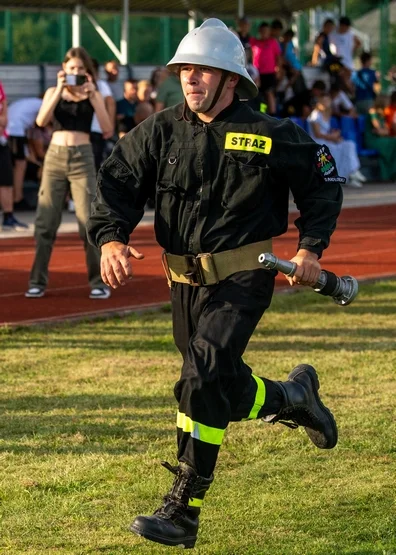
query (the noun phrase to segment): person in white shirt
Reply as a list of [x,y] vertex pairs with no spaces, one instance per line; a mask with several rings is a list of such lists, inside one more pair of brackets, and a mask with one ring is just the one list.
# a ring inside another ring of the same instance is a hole
[[351,20],[347,17],[340,17],[339,24],[337,30],[330,33],[329,38],[330,48],[333,54],[340,58],[340,62],[342,65],[342,70],[339,75],[341,80],[344,84],[348,92],[353,92],[353,86],[351,80],[352,73],[354,70],[354,56],[356,52],[362,45],[360,39],[355,35],[351,29]]
[[37,97],[28,97],[17,100],[11,103],[8,109],[8,119],[7,132],[9,136],[9,144],[11,151],[13,163],[13,183],[14,203],[17,205],[23,201],[23,186],[27,164],[27,130],[33,126],[42,103],[42,99]]
[[124,91],[123,82],[119,80],[119,63],[115,60],[111,60],[106,62],[104,66],[107,77],[106,83],[108,84],[112,92],[113,97],[115,101],[121,100],[124,95]]
[[94,77],[96,81],[97,88],[104,99],[105,107],[112,125],[112,129],[105,133],[103,133],[96,115],[95,113],[92,121],[90,137],[93,149],[95,162],[96,171],[98,171],[104,159],[104,153],[106,140],[112,138],[115,132],[116,110],[116,103],[109,85],[105,80],[98,79],[99,71],[99,65],[97,59],[92,60],[95,73]]
[[341,90],[340,85],[335,83],[330,86],[330,94],[332,101],[332,115],[337,117],[346,116],[353,117],[357,117],[357,113],[353,103],[345,92]]
[[308,118],[308,123],[309,133],[314,140],[320,144],[327,146],[336,163],[337,169],[340,176],[347,178],[347,184],[351,187],[360,188],[365,180],[365,176],[360,171],[360,162],[357,154],[356,145],[353,141],[342,139],[340,130],[331,128],[331,98],[329,94],[324,93],[317,102],[316,107]]

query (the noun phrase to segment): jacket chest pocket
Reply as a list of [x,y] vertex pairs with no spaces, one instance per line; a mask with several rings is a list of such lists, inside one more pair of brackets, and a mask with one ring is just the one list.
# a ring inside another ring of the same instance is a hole
[[222,203],[223,207],[230,211],[247,212],[258,208],[263,202],[268,185],[269,177],[269,169],[268,165],[253,165],[253,161],[248,163],[234,159],[231,155],[226,155],[226,183]]
[[160,182],[176,183],[180,187],[187,188],[190,181],[194,174],[194,169],[196,165],[196,152],[193,144],[187,143],[184,144],[176,143],[161,154],[161,165],[159,179]]

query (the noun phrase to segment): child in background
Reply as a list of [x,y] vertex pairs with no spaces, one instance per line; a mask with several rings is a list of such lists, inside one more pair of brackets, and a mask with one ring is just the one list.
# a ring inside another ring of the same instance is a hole
[[271,37],[271,31],[268,23],[262,22],[259,28],[259,40],[251,36],[249,40],[252,49],[253,57],[253,63],[260,73],[260,85],[259,89],[268,102],[268,115],[275,115],[276,109],[275,91],[277,82],[276,73],[279,67],[281,58],[281,49],[279,43],[276,39]]
[[340,85],[335,83],[330,86],[330,94],[332,101],[332,114],[337,117],[347,116],[352,117],[357,117],[356,110],[352,102],[346,93],[342,91]]
[[331,99],[330,95],[326,93],[317,102],[316,107],[308,118],[309,130],[310,135],[315,141],[328,147],[336,163],[339,175],[347,178],[347,185],[357,188],[362,187],[362,182],[367,180],[360,171],[360,163],[357,154],[356,145],[353,141],[345,140],[341,137],[340,130],[331,128]]
[[358,114],[367,114],[373,105],[375,100],[379,82],[377,72],[370,67],[372,62],[372,55],[367,52],[363,52],[360,57],[362,68],[353,75],[352,80],[355,87],[355,103]]

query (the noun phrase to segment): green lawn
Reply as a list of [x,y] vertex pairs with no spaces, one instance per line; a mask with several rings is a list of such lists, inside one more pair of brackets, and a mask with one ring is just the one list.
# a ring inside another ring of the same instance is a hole
[[[161,554],[175,551],[133,536],[127,529],[136,514],[151,514],[172,482],[172,475],[160,466],[161,459],[174,463],[176,405],[171,391],[179,373],[180,358],[173,344],[169,310],[119,319],[37,328],[0,329],[0,518],[0,554]],[[258,421],[231,424],[217,465],[215,481],[205,501],[199,538],[193,553],[204,555],[373,555],[396,555],[396,282],[385,282],[363,287],[354,304],[344,309],[309,290],[294,295],[277,295],[251,341],[245,358],[257,374],[282,381],[296,364],[307,361],[318,368],[323,399],[335,415],[339,428],[339,445],[331,452],[316,450],[302,430],[290,430],[281,425],[270,426]]]

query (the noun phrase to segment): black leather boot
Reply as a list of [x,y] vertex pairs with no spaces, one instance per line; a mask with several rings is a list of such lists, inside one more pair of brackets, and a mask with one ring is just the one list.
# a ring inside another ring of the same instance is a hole
[[336,445],[338,437],[336,422],[331,412],[321,401],[318,392],[320,386],[316,370],[311,366],[306,364],[302,364],[298,366],[289,374],[287,382],[277,382],[282,390],[284,398],[284,403],[278,414],[264,417],[263,421],[272,423],[279,422],[293,428],[303,426],[312,442],[319,448],[324,449],[331,449]]
[[213,476],[208,479],[198,476],[194,470],[185,463],[180,462],[178,466],[172,467],[169,463],[163,462],[162,465],[176,475],[173,485],[169,493],[164,498],[162,506],[154,512],[153,516],[138,516],[130,526],[131,531],[152,541],[171,546],[178,546],[186,548],[193,548],[196,542],[199,523],[200,506],[205,494],[213,480]]

